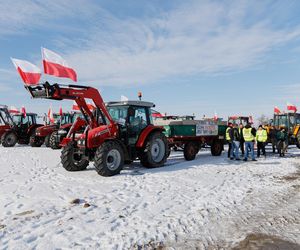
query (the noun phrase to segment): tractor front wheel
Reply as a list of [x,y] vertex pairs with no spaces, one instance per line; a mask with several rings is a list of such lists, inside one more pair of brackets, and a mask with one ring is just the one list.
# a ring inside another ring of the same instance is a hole
[[211,152],[212,156],[220,156],[223,150],[223,145],[221,141],[220,140],[216,140],[212,143],[211,148]]
[[89,164],[89,161],[83,157],[83,155],[77,152],[77,150],[73,144],[74,143],[71,143],[66,146],[63,149],[61,153],[61,162],[63,167],[68,171],[81,171],[86,169]]
[[4,134],[3,133],[1,140],[2,146],[7,147],[12,147],[16,145],[14,144],[16,144],[18,140],[17,135],[13,132],[8,132]]
[[50,147],[50,141],[51,133],[49,136],[48,134],[45,138],[44,142],[46,147]]
[[56,142],[56,138],[55,137],[57,133],[57,131],[56,131],[52,133],[49,140],[49,146],[54,150],[59,149],[62,147],[59,145],[60,144]]
[[193,142],[187,142],[184,147],[184,156],[185,160],[189,161],[194,160],[196,156],[199,151],[199,145],[197,143]]
[[166,161],[168,157],[169,153],[169,148],[168,143],[166,138],[162,133],[158,132],[155,132],[149,136],[146,142],[145,147],[140,158],[141,162],[141,163],[144,167],[151,168],[161,167]]
[[43,143],[43,139],[34,135],[32,135],[31,137],[30,135],[29,143],[31,147],[41,147],[41,146]]
[[117,142],[112,141],[109,141],[105,142],[97,149],[94,160],[94,165],[98,174],[102,176],[111,176],[119,174],[123,167],[124,163],[124,155],[123,151],[121,147]]

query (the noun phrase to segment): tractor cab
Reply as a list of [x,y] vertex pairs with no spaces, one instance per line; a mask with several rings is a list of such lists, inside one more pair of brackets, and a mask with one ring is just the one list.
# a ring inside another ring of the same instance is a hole
[[14,129],[18,131],[18,133],[22,139],[23,135],[27,138],[28,136],[28,130],[37,123],[37,114],[33,113],[27,113],[25,117],[23,114],[17,114],[12,116],[12,119],[14,123],[15,124]]
[[153,103],[141,101],[124,101],[120,102],[111,102],[107,103],[107,108],[110,115],[115,122],[119,125],[121,138],[124,140],[125,144],[131,145],[135,145],[140,135],[142,130],[146,128],[149,125],[153,125],[152,115],[150,109],[155,106]]
[[275,129],[279,129],[282,127],[288,128],[289,134],[294,134],[294,130],[295,130],[298,124],[299,127],[300,123],[300,113],[288,113],[284,114],[274,114],[274,118],[272,121],[272,125],[273,125]]
[[1,138],[3,134],[11,128],[14,124],[11,116],[6,105],[0,105],[0,138]]
[[248,116],[231,116],[229,117],[228,118],[228,123],[240,125],[241,123],[244,126],[248,125],[247,124],[252,122],[252,117]]

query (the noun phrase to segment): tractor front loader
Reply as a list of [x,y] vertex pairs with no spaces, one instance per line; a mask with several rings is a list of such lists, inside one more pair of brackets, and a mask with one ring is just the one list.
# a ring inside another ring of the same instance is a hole
[[[138,101],[111,102],[106,105],[97,89],[87,86],[50,84],[47,82],[42,85],[31,87],[26,87],[33,98],[44,98],[56,100],[70,99],[76,102],[82,113],[84,119],[79,118],[74,122],[67,135],[63,140],[61,144],[63,148],[61,155],[61,162],[64,168],[69,171],[77,171],[86,169],[90,161],[94,161],[94,165],[99,175],[106,176],[112,176],[120,173],[125,163],[130,163],[139,158],[143,166],[151,168],[162,166],[166,161],[168,154],[168,147],[167,140],[163,133],[163,128],[152,124],[151,113],[150,109],[155,105],[153,103]],[[90,99],[94,102],[96,109],[91,112],[85,100]],[[86,126],[83,132],[78,133],[84,124]]]

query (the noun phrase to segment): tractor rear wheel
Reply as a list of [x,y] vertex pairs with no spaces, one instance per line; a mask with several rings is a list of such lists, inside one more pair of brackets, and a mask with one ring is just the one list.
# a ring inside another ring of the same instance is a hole
[[144,149],[140,158],[141,163],[144,167],[151,168],[161,167],[166,161],[168,157],[169,153],[169,148],[168,144],[167,139],[161,132],[155,132],[149,136],[145,144],[146,145]]
[[82,156],[82,155],[77,153],[76,150],[76,149],[73,143],[71,143],[66,146],[63,149],[61,153],[61,162],[63,167],[68,171],[78,171],[85,170],[89,164],[89,161]]
[[50,147],[50,141],[51,133],[49,136],[48,134],[45,138],[44,142],[46,147]]
[[223,150],[223,145],[221,141],[220,140],[216,140],[212,143],[211,148],[211,152],[212,156],[220,156]]
[[2,146],[7,147],[11,147],[15,146],[16,142],[17,144],[18,139],[17,135],[13,132],[8,132],[4,134],[3,134],[1,138],[1,140]]
[[53,150],[60,149],[61,147],[56,141],[55,134],[56,136],[57,131],[54,131],[51,135],[50,134],[49,145]]
[[193,142],[187,142],[184,147],[184,156],[185,160],[189,161],[194,160],[196,156],[199,151],[199,145],[197,143]]
[[34,135],[30,136],[29,143],[31,147],[41,147],[41,146],[43,143],[43,139],[39,137],[38,137],[33,134]]
[[124,155],[123,150],[120,145],[116,142],[112,141],[108,141],[106,142],[105,142],[97,149],[94,160],[94,165],[98,174],[102,176],[112,176],[118,174],[119,174],[123,167],[124,163]]

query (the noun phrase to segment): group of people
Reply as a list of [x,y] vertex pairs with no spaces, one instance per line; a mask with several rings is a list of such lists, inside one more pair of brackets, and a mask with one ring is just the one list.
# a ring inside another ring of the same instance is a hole
[[[254,150],[254,145],[256,141],[257,144],[257,159],[262,155],[266,158],[266,152],[265,147],[267,143],[268,139],[268,134],[266,129],[261,125],[259,126],[257,130],[249,124],[244,127],[241,123],[240,125],[229,123],[226,132],[226,139],[229,145],[228,150],[228,157],[232,160],[241,160],[242,155],[244,161],[247,161],[250,156],[252,161],[256,161]],[[288,138],[286,129],[284,127],[278,131],[274,130],[270,136],[272,143],[274,154],[277,147],[279,156],[283,157],[287,148],[288,144]],[[241,149],[241,155],[240,154]]]

